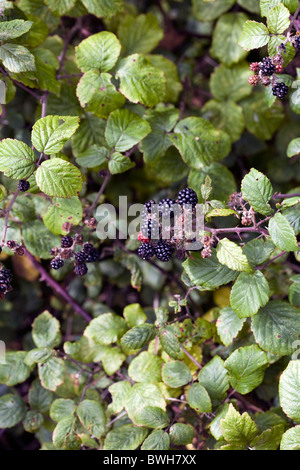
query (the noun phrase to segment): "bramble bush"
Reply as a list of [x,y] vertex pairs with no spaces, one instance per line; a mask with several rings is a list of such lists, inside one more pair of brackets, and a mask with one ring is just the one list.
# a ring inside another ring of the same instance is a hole
[[[1,113],[0,170],[0,229],[1,251],[0,290],[0,445],[2,449],[199,450],[300,450],[300,252],[299,248],[300,220],[300,6],[297,0],[180,0],[176,1],[70,0],[0,0],[0,91]],[[121,222],[107,221],[107,231],[115,229],[116,237],[99,237],[99,209],[105,202],[118,210],[119,196],[126,196],[129,204],[143,204],[141,227],[137,237],[121,237]],[[175,231],[190,214],[194,225],[200,216],[196,207],[201,206],[202,228],[194,236],[186,229],[181,237]],[[170,238],[163,238],[161,216],[169,215]],[[178,217],[174,208],[188,205],[187,212]]]

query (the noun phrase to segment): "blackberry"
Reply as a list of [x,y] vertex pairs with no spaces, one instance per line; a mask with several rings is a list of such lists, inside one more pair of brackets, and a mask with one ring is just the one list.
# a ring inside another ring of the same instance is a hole
[[158,222],[152,219],[147,219],[149,220],[145,221],[141,228],[141,231],[144,236],[149,239],[158,239],[159,237],[159,226]]
[[300,49],[300,36],[296,36],[294,39],[293,46],[294,44],[295,49]]
[[100,255],[99,251],[95,248],[94,249],[87,253],[85,253],[85,258],[86,262],[95,262],[99,260]]
[[156,247],[156,256],[160,261],[165,262],[169,261],[174,251],[174,248],[168,242],[163,240],[159,240]]
[[164,215],[171,215],[173,214],[172,207],[175,203],[176,202],[172,199],[168,198],[163,198],[159,203],[159,214]]
[[84,251],[79,251],[79,252],[75,254],[75,259],[79,264],[84,263],[85,263],[86,259],[87,253],[83,252]]
[[60,258],[54,258],[50,263],[51,268],[55,269],[56,270],[60,269],[64,265],[64,261]]
[[273,95],[278,97],[278,98],[282,100],[288,94],[289,88],[285,83],[281,82],[280,82],[275,85],[274,85],[272,89]]
[[265,75],[270,76],[274,74],[275,70],[275,66],[274,66],[270,57],[265,57],[260,64],[260,69],[263,75]]
[[1,281],[0,284],[0,292],[5,293],[9,290],[10,286],[11,285],[7,282]]
[[154,206],[155,202],[154,200],[151,200],[149,201],[144,204],[145,212],[149,213],[150,215],[151,213],[151,209],[153,204]]
[[61,240],[61,247],[64,248],[70,248],[73,244],[73,238],[71,236],[67,235],[65,236],[63,236]]
[[138,254],[143,260],[147,260],[154,256],[156,252],[155,248],[152,244],[148,243],[142,243],[138,249]]
[[8,240],[6,244],[8,248],[13,250],[16,246],[16,242],[12,240]]
[[30,183],[28,181],[24,180],[19,180],[18,185],[17,184],[18,189],[22,192],[24,192],[28,191],[30,187]]
[[88,270],[88,269],[85,263],[80,263],[74,267],[74,272],[77,276],[81,277],[87,274]]
[[89,243],[85,243],[83,246],[83,248],[82,248],[85,253],[89,253],[94,250],[94,248],[93,244]]
[[181,205],[192,205],[192,207],[195,207],[196,206],[198,202],[198,198],[196,193],[193,189],[189,188],[184,188],[186,189],[181,190],[178,195],[178,203]]
[[3,268],[2,268],[0,272],[0,280],[5,280],[9,282],[11,282],[13,277],[12,273],[9,269]]

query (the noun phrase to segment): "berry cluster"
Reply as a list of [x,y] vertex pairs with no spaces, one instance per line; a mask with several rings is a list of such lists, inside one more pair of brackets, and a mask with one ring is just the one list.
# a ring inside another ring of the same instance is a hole
[[[94,247],[92,243],[84,243],[82,236],[78,235],[72,238],[69,234],[61,238],[61,246],[53,248],[49,253],[55,256],[50,263],[51,268],[57,270],[64,266],[64,260],[69,260],[74,258],[74,273],[78,276],[83,276],[88,273],[87,263],[95,262],[100,259],[100,254],[99,250]],[[80,251],[75,251],[75,246],[80,245],[81,247]]]
[[273,95],[278,97],[279,99],[283,99],[287,95],[289,88],[283,82],[279,82],[275,74],[279,74],[283,72],[283,56],[279,53],[273,57],[267,57],[263,58],[261,62],[254,62],[250,64],[250,70],[255,73],[248,78],[249,85],[256,86],[260,83],[264,86],[272,86]]
[[[183,207],[193,212],[198,202],[198,198],[196,192],[190,188],[185,188],[178,193],[177,199],[165,198],[161,200],[156,204],[153,199],[145,203],[143,214],[143,221],[140,232],[137,239],[142,242],[138,249],[138,255],[144,260],[148,260],[155,256],[159,260],[163,262],[168,262],[176,249],[178,258],[182,259],[185,255],[185,251],[182,246],[183,242],[175,238],[174,233],[174,228],[178,221],[176,218],[176,205]],[[167,240],[162,230],[166,228],[160,221],[169,216],[170,226],[167,227],[170,236]],[[178,222],[182,224],[182,219]]]
[[21,192],[26,192],[28,191],[30,187],[30,183],[26,180],[22,180],[24,179],[20,180],[19,181],[17,186],[18,188]]
[[293,39],[293,45],[296,50],[300,50],[300,35],[296,35]]
[[[25,252],[24,246],[20,244],[13,240],[8,240],[5,245],[11,250],[13,250],[15,254],[20,255],[18,256],[23,256]],[[1,249],[0,253],[2,251],[2,247]]]
[[9,269],[5,269],[2,265],[0,272],[0,300],[4,300],[3,299],[6,293],[12,289],[11,286],[12,277],[13,277],[11,272]]

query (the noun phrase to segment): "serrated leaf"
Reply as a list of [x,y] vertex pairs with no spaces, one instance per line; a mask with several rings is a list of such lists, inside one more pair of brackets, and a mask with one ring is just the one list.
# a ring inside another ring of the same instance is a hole
[[204,387],[199,383],[193,383],[188,390],[187,395],[187,400],[190,407],[194,409],[199,413],[208,413],[212,411],[212,406],[210,398],[208,393]]
[[84,5],[88,12],[100,18],[104,17],[108,18],[114,15],[120,11],[122,9],[123,5],[123,0],[103,0],[100,2],[97,0],[82,0],[83,5]]
[[37,184],[41,191],[47,195],[52,197],[67,198],[78,195],[80,193],[82,186],[82,175],[79,169],[74,165],[60,158],[55,158],[44,161],[38,168],[35,175]]
[[134,303],[126,306],[123,311],[123,315],[127,322],[130,327],[132,327],[140,325],[145,323],[147,319],[147,317],[143,309],[139,303]]
[[43,216],[43,221],[46,226],[50,231],[56,235],[65,235],[69,232],[65,228],[65,223],[71,224],[75,226],[80,223],[82,219],[83,211],[82,205],[80,200],[76,195],[68,199],[58,198],[53,198],[52,203],[48,208],[46,212]]
[[91,321],[85,330],[84,335],[92,339],[97,343],[107,345],[117,342],[124,334],[127,330],[127,326],[125,320],[121,317],[113,313],[104,313]]
[[32,25],[32,21],[25,21],[22,19],[16,19],[14,20],[8,21],[4,21],[0,23],[0,39],[1,41],[5,41],[9,39],[13,39],[18,37],[29,31]]
[[166,80],[163,72],[157,68],[153,66],[148,58],[140,54],[133,54],[121,60],[116,72],[116,77],[120,79],[120,85],[119,90],[128,100],[134,103],[141,103],[148,107],[152,107],[165,99]]
[[45,311],[37,317],[34,321],[32,327],[32,336],[35,343],[38,348],[42,347],[46,347],[53,348],[58,347],[61,341],[60,323],[56,318],[51,315],[48,311]]
[[113,383],[108,389],[112,397],[112,402],[109,406],[109,408],[114,412],[112,413],[117,413],[121,412],[125,405],[125,403],[129,394],[131,389],[131,384],[127,381],[123,380],[123,381]]
[[236,102],[250,95],[252,90],[252,86],[248,84],[249,72],[249,64],[243,61],[230,67],[226,66],[226,64],[222,64],[216,67],[210,77],[210,89],[215,99],[219,101],[230,100]]
[[246,127],[248,131],[259,139],[266,141],[271,139],[282,123],[284,116],[282,104],[280,100],[276,100],[272,106],[270,106],[265,98],[264,92],[257,91],[240,103],[243,108]]
[[172,325],[167,325],[159,330],[159,339],[162,347],[165,352],[171,357],[175,359],[184,357],[183,356],[183,352],[181,350],[179,341],[177,338],[176,333],[173,328]]
[[24,72],[35,71],[35,62],[33,54],[25,47],[17,44],[5,43],[0,46],[0,59],[7,70],[14,73]]
[[65,398],[58,398],[53,401],[50,408],[49,412],[50,418],[56,422],[58,422],[67,417],[69,417],[75,414],[76,406],[74,400]]
[[147,428],[135,426],[130,424],[118,427],[114,429],[108,433],[105,439],[104,446],[104,450],[118,450],[116,451],[125,450],[134,450],[142,444],[148,433]]
[[149,428],[158,429],[166,428],[169,423],[169,419],[168,415],[165,411],[158,407],[154,406],[146,406],[138,411],[134,416],[134,423],[139,426],[145,426]]
[[139,355],[134,358],[130,363],[128,370],[129,377],[135,382],[157,383],[162,381],[161,373],[162,369],[163,361],[159,356],[152,354],[146,351],[142,351]]
[[290,158],[299,154],[300,152],[300,138],[294,138],[289,144],[287,150],[287,156]]
[[47,155],[52,155],[57,153],[62,150],[65,144],[75,132],[79,125],[79,116],[57,116],[49,115],[40,119],[34,124],[31,135],[32,143],[39,152],[43,152]]
[[122,110],[117,110],[111,113],[108,119],[105,134],[106,140],[109,146],[119,152],[123,152],[132,148],[151,132],[151,128],[148,122],[136,114],[126,109]]
[[206,22],[213,21],[232,7],[234,3],[234,0],[214,0],[213,2],[205,0],[193,0],[192,5],[193,3],[193,12],[196,19],[200,21]]
[[261,239],[254,239],[247,243],[243,247],[243,251],[247,258],[251,266],[254,268],[266,262],[270,257],[275,250],[275,246],[272,241],[268,239],[264,240],[260,238]]
[[163,31],[156,17],[151,13],[138,15],[137,17],[130,15],[126,15],[122,20],[118,28],[118,37],[127,56],[134,53],[149,53],[157,46],[163,37]]
[[110,172],[110,174],[114,175],[115,174],[123,173],[135,167],[135,162],[132,162],[129,157],[126,156],[118,152],[114,152],[111,156],[109,161],[108,164],[108,168]]
[[210,51],[212,56],[220,60],[220,62],[224,63],[229,66],[240,61],[247,56],[247,52],[239,45],[237,40],[239,39],[243,31],[243,27],[245,22],[248,18],[246,14],[242,12],[236,12],[232,13],[228,13],[222,16],[218,21],[214,29],[211,49]]
[[150,324],[145,324],[134,327],[127,331],[121,339],[121,343],[122,347],[126,348],[126,350],[136,350],[140,349],[150,342],[153,338],[154,339],[157,333],[157,329],[154,325]]
[[192,376],[190,370],[186,364],[182,362],[175,360],[177,361],[170,361],[163,365],[162,370],[162,378],[164,383],[168,386],[172,388],[178,388],[184,386],[192,380]]
[[225,362],[225,366],[229,373],[229,380],[232,387],[238,392],[242,394],[247,394],[259,385],[263,380],[265,371],[269,364],[266,353],[260,349],[257,345],[252,345],[250,346],[240,347],[233,352]]
[[0,171],[4,172],[5,175],[13,179],[25,179],[29,177],[33,172],[35,168],[36,157],[32,149],[26,144],[24,142],[13,139],[8,138],[4,139],[0,142]]
[[175,445],[186,445],[192,442],[194,435],[194,430],[192,426],[187,424],[181,423],[175,423],[170,427],[169,434],[171,443]]
[[5,363],[0,362],[0,384],[4,384],[11,387],[17,384],[25,381],[30,375],[32,368],[27,365],[24,361],[26,356],[26,351],[10,351],[5,354]]
[[27,411],[27,412],[23,421],[23,425],[26,432],[34,433],[38,431],[42,425],[44,421],[44,419],[43,415],[39,412],[31,410]]
[[76,413],[83,427],[87,429],[92,435],[99,439],[105,431],[106,423],[106,417],[103,409],[101,405],[97,401],[86,399],[82,400],[76,409]]
[[222,264],[233,270],[239,271],[252,272],[252,268],[251,268],[247,259],[246,255],[244,255],[240,246],[226,238],[220,240],[218,244],[216,253],[219,261]]
[[77,64],[82,71],[83,72],[87,72],[91,70],[98,70],[101,72],[107,72],[113,68],[118,59],[121,49],[121,45],[117,37],[112,33],[108,31],[101,31],[101,32],[90,36],[82,41],[75,49]]
[[52,392],[43,388],[38,378],[36,378],[32,383],[29,391],[28,398],[30,407],[34,410],[39,411],[43,413],[47,412],[50,408],[53,398]]
[[73,449],[78,449],[81,444],[80,438],[75,434],[76,420],[73,416],[69,416],[59,421],[55,428],[53,432],[53,436],[52,437],[54,446],[58,448],[69,449],[69,450]]
[[265,430],[259,435],[254,438],[250,445],[251,449],[256,450],[278,450],[279,445],[284,431],[284,425],[277,425]]
[[216,356],[208,362],[200,371],[198,375],[198,379],[200,384],[205,388],[209,395],[214,408],[216,406],[225,399],[227,391],[229,387],[228,373],[225,367],[224,362],[219,356]]
[[41,220],[36,220],[25,223],[22,228],[22,236],[27,247],[33,255],[43,259],[49,259],[52,257],[49,251],[49,246],[57,246],[60,242],[60,238],[52,233],[44,224]]
[[273,354],[288,355],[293,354],[294,350],[293,343],[299,339],[300,323],[299,309],[292,306],[287,302],[278,300],[271,300],[266,306],[261,308],[251,321],[251,327],[257,344],[263,349]]
[[25,417],[26,411],[26,404],[24,400],[20,396],[11,394],[7,394],[0,397],[0,428],[4,429],[13,427],[21,421]]
[[267,17],[267,25],[269,30],[271,34],[280,34],[284,32],[289,27],[290,23],[290,13],[288,9],[281,3],[275,7],[268,12]]
[[219,335],[221,340],[225,346],[229,346],[232,342],[234,338],[236,338],[238,334],[241,330],[244,324],[245,319],[239,318],[235,311],[229,306],[221,309],[219,316],[216,323],[218,335]]
[[34,366],[37,363],[43,363],[50,359],[50,358],[54,356],[54,350],[51,349],[47,347],[42,347],[38,348],[35,348],[29,351],[26,356],[24,360],[24,363],[30,367]]
[[107,375],[109,375],[109,376],[114,374],[119,370],[126,358],[126,356],[121,350],[119,347],[109,347],[104,351],[101,361],[102,359],[102,364],[103,368]]
[[269,40],[269,32],[267,27],[262,23],[260,23],[255,21],[247,20],[244,25],[242,34],[239,40],[239,45],[248,51],[260,48],[268,44]]
[[280,450],[300,450],[300,424],[289,429],[283,434],[280,446]]
[[298,251],[299,248],[295,233],[292,227],[289,222],[284,215],[278,212],[274,216],[274,217],[270,219],[268,227],[270,236],[275,245],[279,247],[282,251]]
[[162,450],[169,450],[170,442],[170,438],[167,432],[166,432],[162,430],[154,430],[145,440],[142,445],[141,450],[153,450],[157,451]]
[[153,384],[147,383],[136,383],[130,390],[127,396],[125,403],[125,408],[130,419],[134,422],[135,416],[140,410],[146,407],[155,405],[165,411],[166,407],[166,403],[164,398],[161,392],[157,386]]
[[259,308],[264,306],[269,301],[270,289],[267,281],[263,274],[259,271],[255,271],[254,273],[242,273],[239,275],[232,288],[230,296],[230,302],[231,306],[239,318],[246,318],[254,315],[258,312]]
[[270,215],[272,212],[269,202],[274,192],[272,185],[269,179],[262,173],[253,168],[252,168],[250,172],[246,175],[242,181],[241,187],[242,191],[243,198],[252,206],[254,210],[264,215]]
[[300,390],[300,360],[291,360],[283,372],[280,377],[279,386],[279,396],[280,404],[285,414],[291,419],[297,422],[300,422],[300,413],[299,402],[298,398]]
[[255,437],[258,431],[254,421],[251,418],[249,414],[245,412],[241,416],[238,410],[237,412],[231,403],[229,409],[225,417],[221,421],[221,425],[223,436],[227,442],[233,445],[237,445],[246,448]]
[[63,360],[59,358],[52,358],[43,364],[38,364],[38,372],[41,383],[43,387],[51,391],[56,391],[57,387],[63,383],[64,379],[65,368],[65,364]]

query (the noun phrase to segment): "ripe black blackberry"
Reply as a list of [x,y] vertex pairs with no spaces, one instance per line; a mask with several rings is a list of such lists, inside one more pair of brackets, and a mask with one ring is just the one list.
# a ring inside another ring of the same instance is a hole
[[99,251],[95,248],[94,249],[86,253],[85,254],[85,258],[86,262],[95,262],[99,260],[100,255]]
[[13,277],[12,273],[9,269],[3,268],[2,268],[0,272],[0,281],[6,281],[10,283],[11,282]]
[[63,236],[61,240],[61,247],[64,248],[70,248],[73,244],[73,238],[71,236],[67,235],[65,236]]
[[299,35],[295,37],[293,43],[293,44],[295,48],[296,49],[300,49],[300,35]]
[[76,275],[77,276],[81,277],[87,274],[88,270],[88,269],[85,263],[80,263],[74,267],[74,272]]
[[154,256],[156,252],[155,247],[150,243],[142,243],[138,249],[138,254],[143,260],[147,260]]
[[164,215],[171,215],[175,212],[173,210],[172,212],[172,207],[175,203],[175,199],[165,198],[159,202],[159,214]]
[[94,244],[89,243],[85,243],[83,246],[82,250],[86,253],[89,253],[95,249],[93,245]]
[[163,240],[159,240],[156,247],[156,251],[155,249],[157,259],[163,262],[165,262],[169,261],[174,251],[174,247],[170,245],[167,241]]
[[12,240],[8,240],[6,243],[7,247],[12,250],[15,248],[16,248],[16,242]]
[[87,253],[83,252],[84,251],[79,251],[79,252],[75,254],[75,259],[79,264],[87,262],[86,261],[86,259]]
[[155,240],[159,238],[159,226],[158,222],[152,219],[149,219],[145,221],[141,228],[141,231],[144,236],[149,239],[155,239]]
[[272,91],[274,96],[276,96],[280,99],[282,100],[288,94],[289,88],[286,84],[282,82],[278,82],[277,84],[272,87]]
[[146,212],[150,214],[151,212],[152,205],[156,204],[155,203],[155,201],[153,200],[151,200],[149,201],[144,204],[145,212]]
[[28,191],[30,187],[30,183],[26,180],[19,180],[18,185],[17,184],[18,189],[22,192],[24,192]]
[[275,71],[275,67],[270,57],[265,57],[260,64],[260,70],[263,75],[265,75],[269,76],[273,75]]
[[196,206],[198,202],[198,198],[196,193],[193,189],[189,188],[184,188],[186,189],[181,190],[178,195],[178,203],[183,206],[184,205],[190,205],[193,207],[195,207]]
[[51,268],[55,269],[56,270],[60,269],[64,265],[64,261],[60,258],[57,257],[52,260],[51,260],[50,264]]

